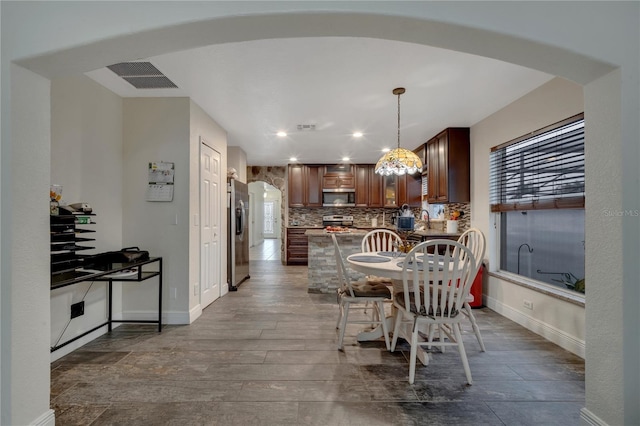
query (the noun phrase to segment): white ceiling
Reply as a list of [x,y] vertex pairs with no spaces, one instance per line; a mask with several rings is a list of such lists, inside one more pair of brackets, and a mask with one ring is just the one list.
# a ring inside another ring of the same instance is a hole
[[[247,165],[285,165],[293,155],[302,163],[338,163],[346,155],[352,163],[375,163],[381,155],[382,148],[397,146],[397,97],[391,93],[395,87],[406,87],[406,93],[401,96],[401,146],[412,150],[446,127],[469,127],[551,79],[551,75],[492,59],[409,43],[367,38],[339,37],[318,38],[273,39],[215,45],[142,59],[152,63],[177,85],[179,89],[136,89],[106,68],[86,73],[92,78],[122,97],[188,96],[228,132],[228,145],[241,147],[247,154]],[[297,131],[298,124],[314,124],[316,131]],[[351,136],[356,130],[365,134],[359,140]],[[284,139],[275,135],[281,129],[289,134]]]

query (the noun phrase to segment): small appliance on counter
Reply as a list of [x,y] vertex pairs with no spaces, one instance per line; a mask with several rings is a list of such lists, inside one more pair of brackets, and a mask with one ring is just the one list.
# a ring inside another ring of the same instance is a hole
[[413,213],[408,205],[405,204],[401,207],[399,216],[396,217],[396,223],[397,221],[396,227],[398,231],[414,231],[414,225],[415,219]]

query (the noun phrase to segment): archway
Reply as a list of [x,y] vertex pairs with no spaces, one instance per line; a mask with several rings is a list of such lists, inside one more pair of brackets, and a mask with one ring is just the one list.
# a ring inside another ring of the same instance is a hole
[[[354,14],[344,13],[329,14],[319,12],[309,14],[231,17],[170,26],[177,19],[155,24],[164,25],[163,29],[113,38],[96,30],[92,37],[72,41],[79,44],[88,39],[88,44],[82,47],[58,50],[58,45],[44,49],[58,52],[38,56],[28,60],[18,60],[17,63],[46,77],[83,72],[125,59],[132,59],[205,44],[224,42],[276,37],[322,35],[330,32],[334,35],[369,36],[422,43],[497,58],[563,76],[583,84],[591,82],[606,74],[612,67],[599,60],[591,60],[586,57],[564,49],[527,41],[515,36],[504,36],[492,31],[484,31],[452,24],[395,16],[373,15],[365,13]],[[633,130],[628,123],[630,111],[637,102],[637,95],[632,96],[631,109],[628,100],[624,104],[623,111],[619,111],[620,106],[615,96],[609,95],[607,99],[615,111],[606,113],[597,107],[610,106],[600,104],[594,99],[589,100],[595,114],[614,115],[593,124],[596,134],[595,143],[612,139],[617,150],[623,151],[622,156],[627,152],[637,153],[637,149],[626,146],[621,150],[621,139],[637,140],[637,127]],[[40,187],[46,187],[46,175],[31,175],[33,169],[46,166],[41,156],[31,162],[33,167],[23,171],[15,170],[11,171],[11,180],[17,182],[30,182],[30,184],[21,184],[15,194],[3,194],[5,205],[21,205],[22,212],[37,211],[40,201],[38,195]],[[39,118],[46,121],[47,117],[27,117],[22,110],[23,117],[19,112],[13,118],[12,140],[6,138],[3,129],[3,144],[9,140],[14,151],[3,152],[3,164],[22,157],[31,146],[19,147],[21,137],[28,135],[43,143],[48,139],[45,131],[26,132],[15,124],[20,122],[29,123],[37,122]],[[3,323],[11,323],[14,335],[20,335],[22,330],[18,328],[24,318],[19,314],[25,306],[38,308],[42,300],[17,299],[10,300],[14,310],[8,314],[3,310]],[[46,272],[25,267],[16,261],[9,261],[13,268],[10,280],[14,285],[19,282],[29,284],[42,282],[47,279]],[[21,221],[13,221],[10,214],[3,230],[13,227],[13,235],[33,236],[29,229],[32,223],[38,223],[38,217],[33,218],[26,214]],[[616,317],[615,321],[603,330],[605,321],[593,321],[592,326],[601,331],[612,330],[619,337],[624,324],[626,337],[635,335],[628,328],[633,321],[623,321]],[[602,93],[598,93],[599,86],[591,92],[594,98],[610,89],[635,89],[633,81],[637,82],[637,73],[636,79],[628,83],[620,84],[622,77],[618,76],[616,81],[605,85]],[[30,92],[37,95],[28,105],[48,104],[47,87],[39,87]],[[602,183],[587,189],[593,193],[606,188],[608,182],[618,190],[621,177],[603,178]],[[591,269],[613,270],[622,265],[613,260],[597,262]],[[621,116],[625,114],[623,135],[604,131],[616,126],[610,124]],[[509,31],[508,24],[502,26],[481,15],[479,25]],[[622,300],[626,318],[631,306],[637,299],[637,292],[629,291],[633,297]],[[10,256],[5,253],[17,248],[18,243],[13,242],[3,245],[3,260]],[[14,84],[19,70],[12,70],[11,80],[3,78],[3,93],[7,93],[6,81]],[[39,322],[47,324],[46,309],[42,309],[43,315],[29,319],[28,323]],[[638,175],[629,172],[631,166],[625,163],[626,181],[633,182]],[[630,352],[629,359],[637,359],[637,337],[631,343],[636,349]],[[605,289],[610,289],[623,281],[618,274]],[[175,37],[180,34],[184,37],[181,42],[167,41],[165,37]],[[634,267],[625,266],[625,275],[634,276]],[[393,13],[381,6],[372,8],[380,13]],[[596,208],[608,200],[596,197]],[[633,231],[627,238],[637,236],[637,228],[624,228]],[[615,235],[621,234],[621,225],[615,224]],[[614,288],[616,295],[614,302],[619,301],[619,290]],[[281,28],[278,24],[288,19],[289,23]],[[638,245],[627,242],[624,246],[633,248]],[[613,208],[621,205],[617,200],[613,200]],[[595,297],[593,306],[602,305]],[[35,52],[31,51],[21,57],[32,56]],[[16,197],[21,197],[21,202],[12,203]],[[18,368],[17,377],[21,378],[22,369]],[[617,392],[607,392],[615,397],[621,394]],[[16,383],[27,382],[31,380],[15,380]],[[13,96],[20,95],[20,91],[13,91]],[[619,372],[615,373],[612,379],[619,377]],[[33,309],[24,309],[24,312],[33,312]],[[417,15],[425,17],[427,11]],[[19,75],[17,87],[21,89]],[[92,43],[100,37],[103,41]],[[41,112],[41,108],[33,108],[37,112]],[[631,162],[635,156],[627,156]],[[600,345],[595,342],[594,351]],[[368,2],[363,7],[372,7]],[[74,13],[74,20],[80,16]],[[265,13],[261,8],[257,13]],[[7,368],[16,367],[12,363]],[[627,249],[628,254],[635,252]],[[7,57],[10,61],[16,57]],[[464,10],[457,13],[464,15]],[[509,19],[502,19],[506,24]],[[619,160],[613,163],[618,166]],[[625,191],[630,195],[632,190]],[[10,303],[3,300],[4,305]],[[620,403],[611,405],[618,407]],[[601,148],[597,153],[603,153]],[[27,109],[30,114],[34,111]],[[625,399],[631,400],[624,394]],[[411,10],[403,12],[409,14]]]
[[264,166],[252,166],[247,168],[247,183],[251,184],[253,182],[264,182],[280,190],[281,194],[280,201],[280,248],[280,257],[282,264],[286,263],[285,249],[284,245],[285,239],[286,214],[287,210],[286,183],[286,175],[287,171],[286,167]]

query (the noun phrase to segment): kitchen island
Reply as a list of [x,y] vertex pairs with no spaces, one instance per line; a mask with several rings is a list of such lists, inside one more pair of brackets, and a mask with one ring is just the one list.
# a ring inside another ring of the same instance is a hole
[[[339,286],[334,250],[331,234],[322,229],[308,229],[305,233],[308,239],[308,293],[334,293]],[[363,238],[371,229],[350,228],[349,232],[341,232],[335,233],[344,258],[351,254],[361,252],[361,243]],[[439,230],[428,229],[421,231],[415,231],[413,234],[422,238],[422,240],[442,238],[451,239],[457,239],[461,233],[452,234]],[[365,278],[363,274],[350,270],[350,278],[354,280]]]

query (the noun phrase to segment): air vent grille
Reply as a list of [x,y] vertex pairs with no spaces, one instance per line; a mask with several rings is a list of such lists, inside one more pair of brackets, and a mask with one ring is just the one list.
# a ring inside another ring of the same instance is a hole
[[136,88],[141,89],[151,89],[178,88],[175,84],[158,70],[155,66],[148,62],[125,62],[107,66],[108,68]]
[[315,131],[316,129],[316,125],[314,124],[299,124],[298,123],[297,128],[299,131]]

